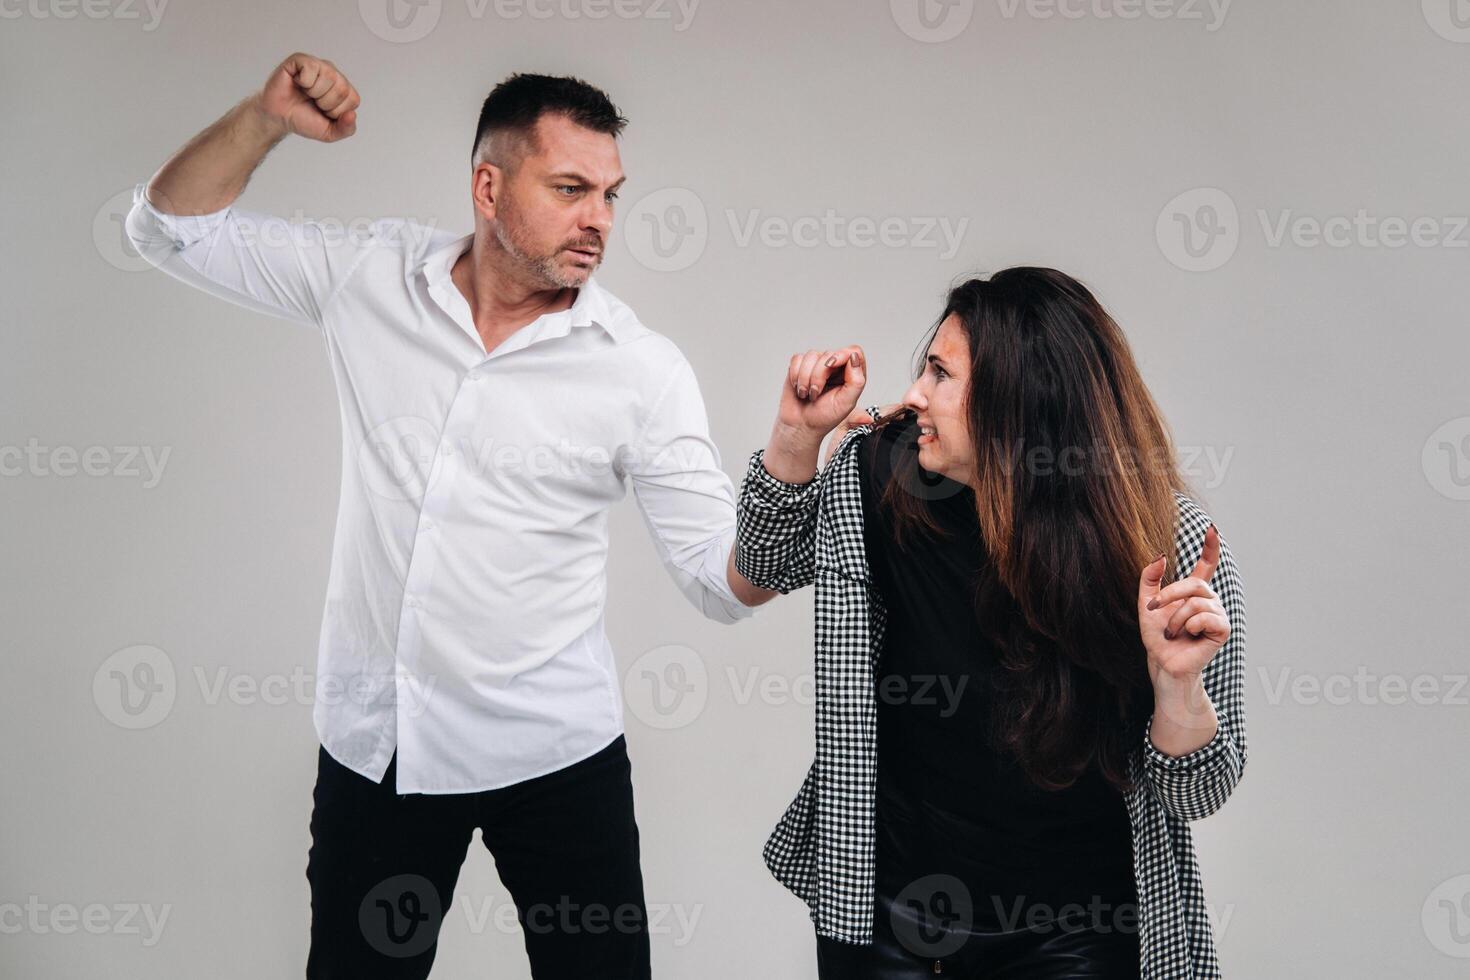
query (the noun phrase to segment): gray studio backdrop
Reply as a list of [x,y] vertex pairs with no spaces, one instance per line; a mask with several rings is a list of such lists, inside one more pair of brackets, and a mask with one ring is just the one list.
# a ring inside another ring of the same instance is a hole
[[[305,3],[0,0],[0,163],[5,173],[0,438],[5,710],[0,715],[0,976],[20,978],[256,978],[300,975],[306,951],[308,822],[316,755],[309,703],[340,469],[336,396],[319,334],[217,301],[144,266],[121,233],[131,188],[298,49],[333,59],[363,93],[357,136],[333,147],[289,139],[258,171],[241,204],[287,217],[356,222],[394,214],[468,232],[468,153],[480,100],[511,70],[580,74],[606,88],[631,118],[622,152],[628,181],[602,282],[684,350],[698,372],[724,467],[736,483],[768,434],[787,357],[800,348],[863,343],[873,367],[864,403],[897,401],[920,337],[954,278],[1022,263],[1054,265],[1089,282],[1123,325],[1181,446],[1181,461],[1237,554],[1248,596],[1248,771],[1229,805],[1194,830],[1228,977],[1461,977],[1470,969],[1465,595],[1470,535],[1470,411],[1465,314],[1470,7],[1458,0],[955,0],[782,3],[758,0],[375,0]],[[734,628],[701,620],[663,572],[632,501],[614,513],[608,622],[623,674],[657,976],[799,980],[815,976],[812,930],[801,905],[764,870],[759,849],[809,764],[812,740],[809,590],[775,602]],[[518,978],[528,974],[508,897],[476,842],[445,927],[436,976]],[[157,693],[146,712],[120,705],[115,669]]]

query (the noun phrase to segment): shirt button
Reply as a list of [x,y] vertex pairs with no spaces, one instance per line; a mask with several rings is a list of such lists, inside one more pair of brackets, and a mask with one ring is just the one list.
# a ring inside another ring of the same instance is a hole
[[467,375],[467,379],[472,382],[477,382],[483,379],[483,375],[477,371],[472,371]]
[[428,531],[432,530],[435,526],[432,521],[425,520],[421,526],[421,531]]
[[412,596],[405,597],[405,604],[411,608],[418,608],[420,605],[419,600]]
[[452,446],[446,442],[440,446],[440,454],[444,456],[448,456],[452,455]]

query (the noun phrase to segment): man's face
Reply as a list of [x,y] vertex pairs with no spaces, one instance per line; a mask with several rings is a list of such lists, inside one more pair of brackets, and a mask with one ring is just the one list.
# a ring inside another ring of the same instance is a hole
[[518,165],[512,165],[509,173],[502,171],[499,192],[495,195],[494,228],[498,241],[533,283],[546,287],[581,287],[602,260],[613,222],[613,203],[624,180],[615,137],[577,125],[565,116],[547,114],[538,120],[534,139],[525,141]]

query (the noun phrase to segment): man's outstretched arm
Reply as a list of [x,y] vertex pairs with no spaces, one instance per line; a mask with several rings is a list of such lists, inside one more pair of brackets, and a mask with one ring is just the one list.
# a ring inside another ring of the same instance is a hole
[[364,251],[355,241],[330,234],[319,221],[293,222],[240,208],[234,204],[256,168],[274,145],[291,132],[329,143],[348,137],[355,129],[357,93],[330,62],[295,53],[275,68],[261,91],[245,99],[175,153],[146,184],[137,184],[125,227],[133,247],[146,261],[189,285],[255,311],[320,327],[325,309]]
[[262,89],[243,100],[170,157],[147,184],[148,201],[164,213],[179,215],[210,214],[226,208],[239,197],[251,175],[274,146],[292,132],[321,142],[335,142],[354,134],[360,97],[351,84],[331,62],[298,52],[287,57],[273,72]]

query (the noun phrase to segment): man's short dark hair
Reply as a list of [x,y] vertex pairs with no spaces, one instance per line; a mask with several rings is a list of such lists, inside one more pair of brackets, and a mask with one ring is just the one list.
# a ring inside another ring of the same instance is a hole
[[484,141],[492,134],[512,134],[527,139],[533,138],[535,124],[544,114],[559,114],[588,129],[617,137],[628,122],[602,90],[576,77],[516,73],[501,82],[489,93],[482,106],[472,152],[472,161],[480,154]]

